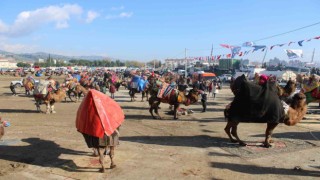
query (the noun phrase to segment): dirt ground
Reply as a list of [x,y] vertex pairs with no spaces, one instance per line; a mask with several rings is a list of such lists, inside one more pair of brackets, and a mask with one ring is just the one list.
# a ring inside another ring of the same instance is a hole
[[[242,139],[249,142],[249,146],[243,147],[229,142],[224,130],[226,123],[223,117],[223,110],[226,104],[230,102],[233,96],[227,86],[222,89],[215,99],[209,98],[207,113],[201,113],[202,108],[200,104],[192,105],[186,108],[192,109],[195,114],[179,116],[180,120],[173,120],[173,116],[167,114],[169,110],[167,104],[161,104],[160,113],[165,116],[163,120],[153,120],[148,111],[148,103],[139,101],[142,94],[138,94],[138,101],[130,102],[128,91],[123,88],[116,94],[116,100],[124,110],[126,119],[120,130],[120,146],[117,147],[115,156],[116,168],[107,170],[104,174],[98,172],[99,166],[98,158],[92,156],[92,151],[87,147],[81,134],[76,131],[75,124],[76,112],[80,103],[67,102],[57,103],[55,106],[57,113],[48,115],[36,112],[36,108],[32,97],[26,97],[22,92],[17,96],[11,96],[9,87],[10,81],[20,79],[7,76],[0,76],[0,116],[11,122],[11,126],[6,128],[6,133],[0,142],[0,179],[118,179],[231,179],[316,179],[320,177],[320,114],[308,114],[305,119],[297,126],[289,127],[282,124],[275,129],[273,147],[268,149],[261,147],[261,143],[264,139],[266,124],[240,124],[238,130]],[[317,104],[313,103],[308,106],[317,110]],[[109,165],[110,161],[107,157],[105,162]],[[62,77],[57,78],[62,83]],[[42,112],[46,108],[42,106]]]

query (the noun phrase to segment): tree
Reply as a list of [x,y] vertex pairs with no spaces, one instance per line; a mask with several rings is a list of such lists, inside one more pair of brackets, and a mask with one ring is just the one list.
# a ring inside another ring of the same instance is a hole
[[19,62],[17,64],[18,67],[31,67],[31,65],[27,63]]

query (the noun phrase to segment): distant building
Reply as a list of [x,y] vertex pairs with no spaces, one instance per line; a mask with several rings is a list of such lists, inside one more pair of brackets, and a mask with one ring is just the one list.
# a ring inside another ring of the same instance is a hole
[[183,65],[184,67],[187,62],[188,67],[194,60],[192,59],[165,59],[165,66],[170,69],[174,69],[178,67]]
[[17,68],[17,61],[16,63],[15,59],[11,58],[0,57],[0,68]]
[[39,59],[35,61],[38,63],[44,63],[46,61],[44,59],[39,58]]
[[234,59],[220,59],[219,62],[219,69],[224,70],[229,70],[238,68],[235,66],[240,66],[240,60]]

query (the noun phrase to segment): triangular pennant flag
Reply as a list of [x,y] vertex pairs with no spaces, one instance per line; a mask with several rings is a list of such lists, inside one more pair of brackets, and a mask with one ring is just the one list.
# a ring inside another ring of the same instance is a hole
[[298,41],[298,45],[300,46],[304,46],[302,44],[304,40],[300,40],[302,41]]
[[274,45],[270,47],[270,50],[272,50],[274,46],[275,47],[277,45]]
[[243,52],[240,52],[239,54],[240,58],[243,54]]
[[318,36],[313,39],[320,39],[320,36]]
[[278,44],[279,47],[281,47],[285,45],[286,44]]
[[266,48],[263,48],[261,51],[263,52]]
[[221,56],[222,55],[218,55],[217,58],[219,60]]
[[230,48],[232,46],[225,44],[221,44],[219,45],[225,48]]
[[226,56],[227,58],[231,58],[231,54],[227,54]]
[[308,39],[307,42],[311,41],[313,39]]
[[293,43],[296,43],[294,42],[289,42],[288,46],[289,46]]

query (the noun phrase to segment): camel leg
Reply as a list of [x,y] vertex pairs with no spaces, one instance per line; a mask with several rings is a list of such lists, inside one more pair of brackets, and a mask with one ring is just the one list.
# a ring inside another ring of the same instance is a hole
[[156,118],[153,113],[154,108],[151,104],[149,110],[149,111],[153,118],[153,119],[157,119]]
[[179,108],[179,104],[175,104],[174,107],[174,119],[177,120],[178,119],[177,114],[177,109]]
[[46,106],[46,114],[50,114],[50,103],[47,103]]
[[162,118],[159,113],[158,111],[159,107],[159,104],[161,103],[157,103],[155,108],[155,112],[158,116],[158,119],[162,119]]
[[41,112],[40,105],[39,101],[36,101],[36,107],[38,112]]
[[50,104],[51,106],[51,113],[56,113],[56,111],[54,109],[54,104]]
[[115,146],[110,146],[110,150],[109,155],[111,161],[110,168],[112,169],[116,167],[116,163],[115,165],[113,158],[114,156],[114,152]]
[[238,142],[238,141],[234,139],[231,135],[231,129],[234,125],[234,123],[228,121],[226,126],[225,129],[224,129],[229,138],[232,143],[234,143]]
[[248,145],[241,140],[240,139],[237,133],[237,127],[239,123],[240,122],[232,122],[231,131],[232,136],[236,138],[240,146],[244,146]]
[[271,147],[270,140],[271,142],[271,136],[276,126],[277,128],[278,123],[269,123],[268,122],[267,127],[265,134],[265,138],[264,147],[268,148]]
[[98,148],[100,147],[97,148],[99,156],[99,161],[102,167],[101,168],[100,170],[103,174],[105,172],[104,159],[103,148]]

